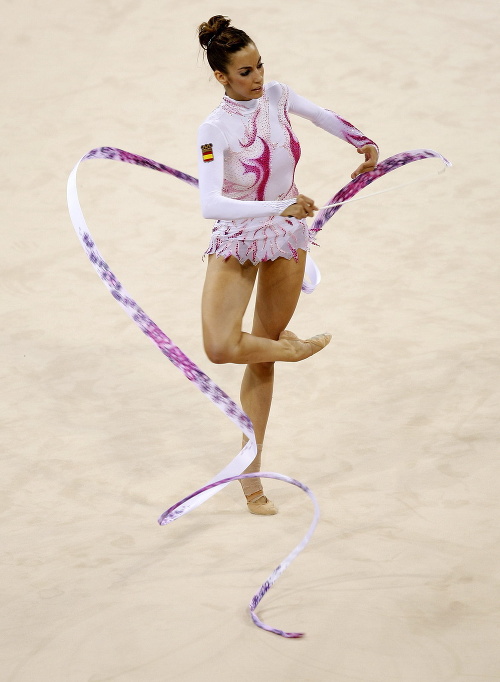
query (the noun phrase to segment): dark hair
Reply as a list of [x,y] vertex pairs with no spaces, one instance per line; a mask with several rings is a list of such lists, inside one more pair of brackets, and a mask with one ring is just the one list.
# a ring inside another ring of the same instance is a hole
[[210,18],[207,22],[203,22],[198,28],[198,36],[200,44],[206,52],[209,64],[213,71],[218,70],[224,73],[227,73],[227,67],[231,59],[231,55],[253,42],[249,36],[243,31],[234,27],[230,26],[231,20],[221,15],[217,15]]

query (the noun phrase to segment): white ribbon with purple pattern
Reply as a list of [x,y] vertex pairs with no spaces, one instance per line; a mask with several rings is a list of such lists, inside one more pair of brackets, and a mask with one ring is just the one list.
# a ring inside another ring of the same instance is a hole
[[[314,506],[314,516],[309,528],[302,540],[271,574],[251,600],[249,607],[252,619],[256,625],[263,629],[288,638],[300,638],[304,633],[288,632],[264,624],[255,613],[255,609],[267,592],[309,541],[319,520],[319,507],[312,491],[301,482],[278,473],[264,472],[249,474],[242,473],[258,454],[252,422],[236,403],[223,391],[194,363],[172,341],[139,306],[127,292],[101,256],[87,227],[79,201],[77,190],[77,172],[81,161],[92,159],[109,159],[138,165],[169,174],[193,186],[198,187],[198,181],[193,177],[147,158],[111,147],[102,147],[91,150],[76,164],[68,179],[67,194],[69,213],[80,242],[101,279],[112,295],[124,310],[169,360],[239,427],[249,440],[230,463],[204,486],[167,509],[159,518],[160,525],[166,525],[200,505],[232,481],[244,478],[256,477],[277,479],[299,487],[308,494]],[[379,177],[411,162],[427,158],[440,158],[447,166],[452,164],[433,150],[416,150],[398,154],[382,162],[372,171],[359,176],[342,188],[318,214],[310,229],[312,235],[316,234],[344,203],[349,202],[355,194]],[[305,281],[302,288],[305,293],[311,293],[320,281],[320,272],[309,257],[305,270],[310,282]]]

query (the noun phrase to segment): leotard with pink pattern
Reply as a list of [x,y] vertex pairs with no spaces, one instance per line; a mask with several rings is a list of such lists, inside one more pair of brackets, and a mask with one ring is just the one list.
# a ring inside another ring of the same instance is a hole
[[279,216],[281,212],[294,201],[299,193],[294,181],[295,169],[301,154],[299,142],[292,129],[288,113],[303,117],[335,136],[357,147],[375,143],[334,112],[320,107],[293,92],[288,86],[274,81],[265,85],[262,97],[247,101],[237,101],[225,96],[218,108],[211,113],[199,128],[198,140],[200,200],[204,217],[216,219],[208,252],[226,257],[234,255],[243,263],[248,259],[255,263],[280,257],[297,258],[297,248],[308,250],[311,239],[305,220]]

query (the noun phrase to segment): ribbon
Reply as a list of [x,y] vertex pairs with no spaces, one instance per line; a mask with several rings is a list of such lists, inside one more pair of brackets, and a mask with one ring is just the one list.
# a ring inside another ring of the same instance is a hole
[[[309,496],[314,506],[314,516],[309,528],[301,541],[279,565],[262,585],[249,604],[251,618],[258,627],[287,638],[300,638],[305,633],[284,631],[264,624],[255,613],[256,607],[278,578],[308,543],[319,520],[319,507],[312,491],[304,484],[294,479],[274,472],[242,473],[257,455],[257,447],[252,424],[249,418],[234,401],[193,362],[182,351],[156,324],[128,293],[100,254],[86,224],[77,194],[77,172],[81,162],[90,159],[109,159],[138,165],[171,175],[195,187],[199,185],[196,178],[151,159],[111,147],[100,147],[90,151],[76,164],[68,179],[67,192],[68,208],[73,225],[84,250],[99,276],[111,294],[142,331],[179,370],[244,433],[248,440],[233,460],[204,486],[171,506],[158,519],[159,525],[167,525],[200,505],[232,481],[251,477],[272,478],[297,486]],[[416,150],[399,154],[380,163],[375,170],[360,176],[343,187],[320,212],[313,223],[311,233],[316,234],[344,203],[377,178],[410,162],[431,157],[441,158],[447,166],[452,164],[433,150]],[[311,283],[304,282],[303,291],[311,293],[320,280],[320,273],[312,259],[308,259],[305,269]]]
[[[441,159],[444,165],[443,170],[452,166],[451,162],[436,151],[427,149],[418,149],[399,153],[382,161],[371,171],[361,174],[338,191],[320,210],[312,224],[310,230],[314,235],[321,230],[329,219],[345,204],[354,201],[353,197],[363,189],[382,176],[415,161],[431,158]],[[422,181],[419,179],[391,188],[370,194],[359,199],[364,199]]]

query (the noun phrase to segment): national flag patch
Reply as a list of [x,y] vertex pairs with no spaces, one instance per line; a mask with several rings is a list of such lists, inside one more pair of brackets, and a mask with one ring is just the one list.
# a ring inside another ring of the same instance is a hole
[[214,146],[210,143],[211,144],[205,144],[201,146],[202,153],[202,157],[204,162],[210,162],[214,160],[213,147]]

